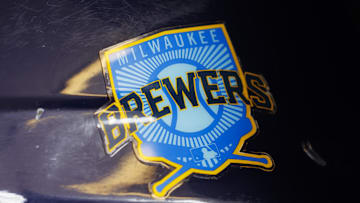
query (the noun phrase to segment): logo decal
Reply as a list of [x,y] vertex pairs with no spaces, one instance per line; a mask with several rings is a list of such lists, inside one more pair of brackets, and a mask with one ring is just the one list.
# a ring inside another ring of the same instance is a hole
[[108,85],[109,95],[113,100],[111,104],[101,109],[96,113],[103,138],[106,153],[112,156],[128,143],[133,142],[134,150],[141,161],[151,163],[159,163],[171,168],[173,170],[160,180],[150,185],[150,190],[155,197],[165,197],[193,173],[207,175],[217,175],[230,164],[234,163],[247,167],[256,167],[266,170],[272,170],[274,164],[272,158],[264,153],[249,153],[243,151],[244,143],[257,132],[257,126],[251,114],[251,107],[258,109],[273,112],[275,107],[266,82],[260,75],[249,73],[243,73],[227,32],[223,24],[200,26],[174,29],[163,31],[127,41],[101,51],[100,55]]

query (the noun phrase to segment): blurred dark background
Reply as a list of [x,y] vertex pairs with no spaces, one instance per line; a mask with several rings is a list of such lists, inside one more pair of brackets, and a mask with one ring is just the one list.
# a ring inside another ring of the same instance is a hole
[[[101,49],[154,30],[174,26],[224,21],[244,70],[261,74],[267,79],[278,108],[277,114],[273,115],[255,111],[254,116],[259,122],[260,134],[247,145],[248,150],[268,152],[275,159],[276,169],[271,174],[251,169],[230,168],[221,179],[214,181],[192,178],[188,182],[189,187],[179,188],[173,195],[186,195],[190,193],[201,198],[227,201],[274,202],[332,202],[350,200],[354,194],[351,183],[357,173],[355,167],[355,133],[350,131],[350,118],[340,113],[355,111],[349,100],[354,100],[354,92],[346,93],[357,79],[351,79],[358,67],[359,10],[360,4],[356,1],[318,2],[311,1],[285,2],[261,1],[190,1],[186,0],[178,1],[61,1],[57,0],[37,1],[13,1],[0,2],[0,119],[0,190],[12,189],[29,195],[29,199],[51,199],[60,201],[69,197],[65,194],[55,197],[59,189],[55,187],[52,193],[44,190],[33,192],[33,187],[38,187],[39,183],[25,185],[18,179],[7,175],[14,170],[21,171],[23,166],[15,164],[11,170],[4,165],[23,160],[21,153],[16,154],[16,148],[22,148],[29,142],[13,141],[25,134],[15,122],[25,123],[29,116],[39,107],[78,120],[71,113],[79,110],[94,112],[107,102],[105,84],[100,71],[91,76],[89,85],[81,91],[86,94],[66,94],[62,91],[67,85],[68,80],[98,59],[98,53]],[[327,166],[320,166],[310,159],[303,150],[301,143],[309,141],[312,147],[326,162]],[[91,128],[94,138],[91,146],[100,141],[94,124]],[[57,146],[58,141],[47,140],[46,145]],[[67,127],[61,119],[58,123],[59,128]],[[76,193],[70,193],[70,197],[84,197]],[[50,169],[45,167],[43,173],[51,173]],[[44,131],[37,131],[40,136],[46,136]],[[97,161],[90,153],[88,160]],[[63,166],[62,174],[67,174],[67,168]],[[34,169],[30,167],[28,172],[30,177]],[[78,150],[87,150],[88,144]],[[91,172],[96,177],[98,172]],[[73,131],[81,136],[81,132]],[[55,136],[62,132],[56,131]]]

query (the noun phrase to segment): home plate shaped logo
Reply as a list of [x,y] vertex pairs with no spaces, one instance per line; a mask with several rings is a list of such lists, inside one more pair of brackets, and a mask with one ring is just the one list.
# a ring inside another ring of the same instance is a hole
[[[267,96],[266,89],[260,88],[251,95],[248,90],[247,79],[240,66],[224,24],[209,25],[172,29],[146,35],[116,45],[100,51],[101,59],[108,84],[109,96],[113,100],[111,104],[101,109],[96,113],[104,142],[105,150],[111,157],[125,145],[132,141],[137,156],[141,161],[149,163],[159,163],[168,167],[173,171],[150,185],[150,191],[154,197],[165,197],[188,177],[192,174],[216,175],[225,169],[228,165],[233,163],[248,167],[256,167],[266,170],[271,170],[274,164],[271,157],[264,153],[248,153],[243,151],[244,142],[257,132],[257,126],[251,114],[251,107],[265,105],[268,97],[261,97],[261,92]],[[257,96],[259,97],[256,103],[251,100]],[[259,79],[253,75],[251,79]],[[262,80],[252,84],[260,84]]]

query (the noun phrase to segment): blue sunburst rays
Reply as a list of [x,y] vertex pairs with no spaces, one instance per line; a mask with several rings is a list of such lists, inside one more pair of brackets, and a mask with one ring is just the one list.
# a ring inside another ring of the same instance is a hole
[[244,118],[244,113],[245,113],[244,109],[245,107],[241,104],[242,105],[238,104],[240,105],[228,105],[224,106],[224,114],[227,115],[231,115],[230,117],[232,118],[233,117],[238,119],[239,121],[243,116]]
[[153,122],[145,126],[141,123],[137,123],[138,129],[138,133],[140,133],[143,138],[147,138],[153,130],[154,128],[158,128],[160,126],[157,122]]
[[[214,51],[212,56],[207,59],[207,61],[205,61],[204,66],[209,67],[215,66],[214,63],[216,64],[220,64],[221,63],[227,58],[229,58],[230,54],[229,53],[225,54],[227,51],[226,47],[222,48],[221,43],[218,47],[218,49]],[[223,58],[220,58],[221,57]]]
[[234,69],[234,65],[231,56],[228,52],[228,48],[222,44],[215,45],[200,47],[194,47],[168,51],[154,56],[143,60],[135,64],[136,67],[139,67],[142,72],[137,72],[134,74],[138,76],[139,73],[141,78],[149,77],[148,74],[153,72],[156,68],[160,66],[164,63],[176,59],[186,59],[195,61],[205,66],[209,66],[209,69],[223,69],[227,70]]
[[143,61],[139,62],[142,66],[152,70],[153,71],[162,64],[169,61],[176,59],[186,59],[190,60],[195,61],[200,64],[209,69],[214,69],[218,70],[222,69],[227,70],[236,70],[231,55],[228,50],[230,50],[224,44],[205,46],[186,48],[175,50],[171,50],[154,56],[143,60]]
[[140,123],[138,125],[139,133],[142,138],[148,142],[160,143],[173,145],[181,147],[186,147],[191,148],[204,146],[212,143],[219,137],[223,134],[231,127],[230,123],[234,123],[234,121],[239,119],[229,116],[224,116],[215,127],[212,131],[206,134],[200,136],[194,137],[188,137],[174,133],[168,131],[156,122],[150,124],[146,126]]
[[183,49],[177,49],[179,50],[175,50],[175,55],[177,59],[178,59],[182,58],[181,54],[181,50]]
[[205,65],[216,55],[223,45],[224,44],[219,44],[218,46],[214,45],[211,45],[209,49],[208,49],[205,54],[201,59],[200,57],[198,62],[206,67]]
[[149,58],[148,57],[149,62],[155,67],[158,68],[160,65],[160,63],[153,57]]
[[[203,160],[200,162],[202,167],[206,168],[210,167],[208,168],[213,168],[214,166],[215,165],[219,162],[217,158],[213,158],[211,159],[207,159]],[[199,163],[198,166],[200,165]]]
[[174,53],[174,59],[178,59],[179,57],[179,53],[178,55],[179,50],[173,50],[172,53]]
[[[193,52],[197,54],[197,56],[195,57],[191,56],[190,60],[194,60],[196,61],[208,69],[221,70],[219,69],[230,70],[236,70],[232,57],[227,46],[224,46],[224,44],[221,44],[217,45],[213,45],[209,46],[199,47],[198,52],[195,47]],[[189,51],[192,51],[192,47],[191,50]]]
[[151,66],[156,68],[160,65],[158,63],[151,58],[146,59],[144,60],[146,64],[150,65],[151,63]]
[[144,67],[138,66],[140,67],[136,67],[132,65],[129,65],[129,67],[130,67],[132,71],[136,72],[141,75],[147,80],[149,78],[150,78],[151,73],[147,71]]
[[197,55],[198,57],[198,54],[197,54],[199,50],[200,52],[203,47],[195,47],[193,50],[192,48],[190,52],[192,52],[190,55],[190,60],[194,60]]
[[181,147],[186,147],[191,148],[204,146],[209,144],[213,142],[215,140],[214,136],[215,137],[221,136],[220,135],[218,131],[216,132],[216,136],[212,135],[209,133],[196,137],[188,137],[169,132],[164,128],[157,122],[152,123],[145,126],[141,123],[138,123],[138,133],[142,138],[148,142],[162,143],[164,144],[173,145]]
[[[123,71],[124,71],[135,76],[140,78],[141,79],[146,81],[148,79],[147,75],[142,72],[139,70],[136,69],[138,68],[134,68],[131,64],[129,67],[125,67],[120,70]],[[128,68],[131,67],[133,68]]]
[[[123,90],[127,92],[134,91],[135,88],[140,88],[145,85],[148,81],[153,71],[162,64],[170,60],[184,58],[182,59],[194,60],[201,64],[205,66],[209,66],[210,69],[234,69],[233,61],[227,47],[222,44],[215,45],[200,47],[194,47],[175,50],[168,51],[132,64],[134,65],[129,65],[129,67],[122,67],[121,70],[116,70],[117,77],[116,78],[118,81],[117,85]],[[219,84],[220,91],[220,95],[224,95],[225,91],[223,85],[224,84]],[[124,90],[129,87],[128,91]]]
[[[135,90],[142,99],[144,105],[143,108],[144,114],[148,116],[152,113],[144,95],[140,93],[140,88],[150,82],[149,79],[154,71],[164,63],[176,59],[186,59],[196,61],[208,69],[212,69],[219,70],[223,69],[228,70],[236,70],[235,64],[227,46],[220,44],[217,45],[194,47],[168,51],[149,58],[144,59],[133,64],[115,71],[118,76],[117,78],[122,97]],[[145,126],[141,122],[137,123],[139,129],[138,134],[142,137],[144,141],[167,144],[191,148],[204,146],[212,143],[229,129],[233,125],[243,117],[243,105],[241,102],[237,105],[224,105],[224,111],[216,126],[209,132],[203,135],[195,137],[189,137],[169,132],[157,122],[153,122]],[[217,96],[221,95],[226,96],[226,91],[221,78],[219,78],[216,83],[219,85],[219,91],[216,92]]]
[[187,53],[187,59],[191,59],[193,52],[194,50],[195,52],[195,49],[196,47],[196,50],[197,48],[196,46],[195,48],[191,48],[189,50]]
[[218,138],[224,134],[231,126],[236,124],[243,116],[243,111],[244,111],[242,106],[224,106],[224,110],[222,116],[219,121],[217,125],[209,132],[203,135],[195,137],[189,137],[170,132],[161,126],[159,122],[154,122],[149,124],[145,127],[142,123],[138,123],[139,134],[143,139],[144,141],[151,142],[173,145],[181,147],[195,148],[211,144]]
[[144,64],[145,65],[141,65],[140,63],[134,63],[134,64],[139,70],[143,71],[143,72],[147,77],[148,78],[149,78],[153,71],[154,70],[152,70]]
[[200,57],[201,59],[202,57],[209,47],[208,45],[205,46],[199,47],[198,51],[195,55],[193,59],[194,61],[198,61]]
[[[146,141],[166,144],[175,145],[181,147],[187,147],[191,148],[204,146],[212,143],[219,137],[227,131],[233,125],[243,117],[243,104],[239,103],[238,105],[224,105],[224,110],[220,120],[216,126],[207,134],[195,137],[188,137],[174,133],[171,133],[159,125],[161,124],[154,124],[140,127],[141,129],[140,134],[144,137]],[[226,92],[222,82],[219,81],[219,89],[223,96]],[[148,106],[143,109],[148,110],[145,114],[151,113],[151,112]],[[170,55],[170,52],[166,52]],[[188,57],[192,57],[189,54]],[[186,57],[186,53],[184,56]]]
[[121,83],[121,87],[124,83],[124,86],[128,86],[125,84],[129,84],[137,86],[142,86],[146,85],[146,82],[137,80],[135,80],[132,78],[123,77],[119,76],[116,76],[116,80],[117,79],[119,85],[120,85],[119,83]]
[[164,129],[161,133],[160,135],[160,132],[156,139],[154,139],[155,142],[162,143],[162,141],[163,141],[166,134],[167,132],[168,134],[168,131]]
[[144,134],[144,138],[146,136],[147,141],[149,141],[153,140],[153,137],[159,133],[163,128],[161,125],[155,125],[154,129],[150,131],[148,131],[148,132]]
[[130,79],[138,82],[145,82],[143,81],[147,78],[142,78],[142,76],[139,76],[138,73],[135,73],[130,70],[129,69],[125,67],[126,68],[120,69],[122,70],[117,70],[115,71],[116,75],[116,79],[118,80],[122,78],[132,78]]
[[154,67],[146,61],[146,59],[142,61],[139,61],[139,64],[143,67],[149,70],[151,73],[155,71],[156,68]]
[[[223,53],[225,53],[226,49],[227,48],[225,48],[221,50],[221,48],[225,45],[223,44],[219,44],[213,51],[209,51],[204,57],[203,59],[200,63],[204,65],[205,67],[209,67],[207,66],[210,61],[213,62],[217,59],[214,59],[214,57],[217,58],[222,55],[218,52],[221,51]],[[212,60],[213,58],[214,60]]]
[[162,56],[160,55],[155,55],[154,57],[157,61],[159,64],[163,64],[164,62],[163,58],[159,56]]
[[172,56],[170,52],[171,51],[166,51],[168,52],[165,52],[161,54],[165,62],[170,61],[172,60]]
[[[207,56],[214,47],[215,49],[215,45],[210,45],[212,46],[206,46],[201,50],[202,51],[198,53],[198,57],[197,55],[194,60],[198,62],[199,63],[201,62],[204,57],[205,52],[207,54]],[[206,55],[205,56],[206,58]]]

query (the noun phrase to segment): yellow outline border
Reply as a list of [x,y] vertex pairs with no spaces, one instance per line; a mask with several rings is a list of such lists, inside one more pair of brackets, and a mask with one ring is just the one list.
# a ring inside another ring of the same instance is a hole
[[[116,145],[111,148],[109,148],[109,140],[108,136],[109,136],[106,130],[103,122],[101,118],[100,118],[102,114],[103,114],[109,111],[107,110],[112,107],[114,105],[119,109],[120,117],[119,119],[124,118],[126,118],[126,116],[124,112],[118,104],[114,103],[111,103],[103,109],[97,112],[98,113],[97,118],[101,126],[102,131],[103,135],[105,150],[108,155],[112,156],[124,146],[126,145],[128,138],[128,131],[126,126],[124,126],[125,134],[124,138],[119,141]],[[113,112],[116,119],[116,115],[114,111],[111,111],[112,114]],[[111,132],[112,134],[114,129],[112,129]],[[112,136],[113,136],[113,134],[109,135]],[[107,119],[109,116],[108,114]],[[120,133],[120,128],[119,131]]]
[[[141,146],[142,142],[138,137],[135,132],[129,135],[133,136],[136,141],[133,145],[134,150],[137,156],[141,161],[145,162],[165,164],[174,168],[172,172],[168,174],[159,181],[151,185],[150,189],[153,194],[153,197],[162,198],[167,196],[182,183],[184,179],[193,173],[196,173],[208,175],[216,175],[223,171],[226,167],[232,163],[238,163],[246,165],[241,167],[254,167],[259,168],[265,171],[273,171],[274,163],[271,157],[265,153],[261,154],[250,154],[243,152],[239,152],[245,143],[245,141],[255,134],[257,130],[257,126],[251,114],[251,106],[244,103],[247,111],[246,117],[250,120],[252,126],[252,130],[241,138],[233,154],[242,155],[259,158],[264,158],[268,160],[268,164],[260,164],[257,162],[241,160],[229,159],[216,169],[212,171],[209,171],[197,169],[190,169],[166,186],[162,192],[155,191],[155,186],[160,184],[182,167],[182,165],[172,162],[162,157],[147,157],[142,154]],[[209,29],[221,28],[222,30],[238,71],[239,76],[243,85],[243,95],[247,98],[249,98],[245,76],[243,72],[227,31],[224,24],[214,24],[210,25],[206,25],[182,28],[177,28],[170,30],[161,31],[155,34],[142,36],[113,46],[101,51],[99,55],[105,59],[105,63],[110,81],[114,100],[116,104],[120,105],[116,93],[112,72],[110,66],[109,56],[110,54],[159,37],[170,34]]]
[[[272,108],[268,108],[256,105],[257,104],[253,103],[252,98],[257,98],[257,100],[261,103],[266,103],[258,100],[259,96],[250,88],[247,89],[249,90],[255,94],[257,96],[249,96],[252,107],[258,109],[268,111],[271,113],[275,113],[276,111],[276,104],[274,99],[270,91],[270,88],[266,80],[261,74],[257,74],[249,72],[245,72],[244,74],[246,78],[246,75],[251,75],[256,77],[260,79],[263,83],[263,85],[259,84],[257,84],[266,89],[266,91],[261,90],[263,89],[257,88],[257,89],[266,95],[270,101],[271,107]],[[254,83],[254,80],[252,80],[251,82],[255,87]]]

